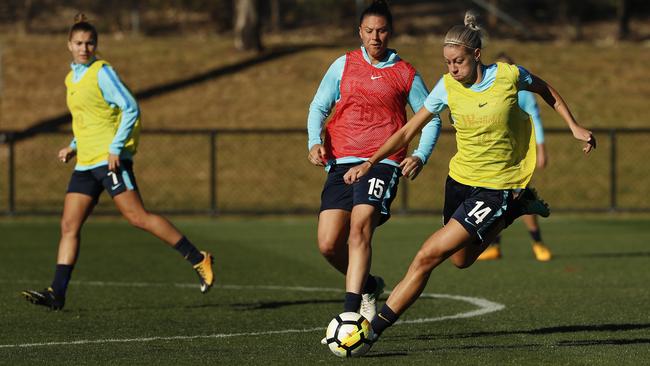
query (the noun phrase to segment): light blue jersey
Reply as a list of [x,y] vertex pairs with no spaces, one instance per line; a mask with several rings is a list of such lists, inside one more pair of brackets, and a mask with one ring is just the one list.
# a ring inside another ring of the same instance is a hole
[[[340,85],[347,56],[343,55],[333,62],[323,78],[310,106],[307,123],[308,135],[308,147],[309,151],[315,144],[322,144],[321,135],[323,125],[333,108],[340,98]],[[431,154],[440,134],[441,120],[436,114],[429,123],[423,128],[418,148],[412,153],[425,164]],[[416,73],[408,97],[408,102],[414,112],[418,111],[423,105],[428,93],[426,86],[420,75]],[[384,60],[373,66],[379,68],[391,67],[400,60],[395,50],[389,49],[387,55]],[[366,160],[358,157],[343,157],[336,160],[336,163],[353,163]],[[364,59],[370,64],[372,64],[365,48],[361,47]],[[380,162],[392,165],[398,165],[395,161],[385,159]]]
[[[442,112],[448,105],[448,95],[445,86],[442,76],[426,99],[423,106],[430,112],[436,114]],[[489,65],[481,65],[483,72],[483,78],[479,83],[471,85],[470,90],[477,92],[481,92],[486,90],[493,85],[496,78],[497,68],[497,64],[493,64]],[[520,91],[532,84],[532,76],[527,70],[520,66],[516,66],[519,68],[519,78],[517,87]]]
[[537,144],[544,144],[544,131],[542,121],[540,116],[539,111],[538,105],[535,98],[534,93],[526,90],[520,90],[518,93],[518,103],[521,109],[531,116],[534,126],[536,141]]
[[[121,111],[121,121],[112,142],[108,148],[110,154],[121,155],[121,158],[131,158],[127,152],[122,150],[132,131],[138,118],[140,113],[138,105],[135,99],[131,93],[121,81],[112,67],[105,64],[98,73],[98,85],[107,104],[112,108],[118,107]],[[79,81],[87,71],[92,61],[87,64],[80,64],[72,63],[71,68],[73,72],[73,82]],[[99,166],[108,165],[107,161],[90,166],[83,166],[77,165],[74,170],[89,170]],[[76,150],[76,141],[74,138],[69,146]]]

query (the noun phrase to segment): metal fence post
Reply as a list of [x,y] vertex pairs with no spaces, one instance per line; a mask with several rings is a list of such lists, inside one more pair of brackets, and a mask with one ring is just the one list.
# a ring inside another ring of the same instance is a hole
[[612,129],[609,131],[610,143],[610,211],[617,211],[617,158],[616,129]]
[[210,211],[211,215],[217,215],[217,203],[216,180],[216,166],[217,162],[216,158],[216,142],[217,132],[213,130],[210,133],[210,183],[209,181],[210,189]]
[[10,136],[7,142],[8,144],[8,214],[13,215],[15,214],[15,155],[15,143]]

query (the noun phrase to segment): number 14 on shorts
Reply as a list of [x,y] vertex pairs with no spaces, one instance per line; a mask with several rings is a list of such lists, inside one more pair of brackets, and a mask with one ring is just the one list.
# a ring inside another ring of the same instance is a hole
[[476,201],[476,204],[474,208],[468,213],[468,217],[471,218],[475,218],[475,223],[479,225],[492,210],[490,207],[486,207],[482,208],[485,202],[483,201]]

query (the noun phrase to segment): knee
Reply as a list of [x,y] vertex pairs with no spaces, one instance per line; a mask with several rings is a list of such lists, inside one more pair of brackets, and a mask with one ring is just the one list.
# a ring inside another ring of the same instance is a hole
[[64,236],[68,236],[72,235],[75,236],[79,234],[81,223],[71,219],[63,218],[60,223],[61,233]]
[[369,247],[370,245],[370,239],[369,235],[367,235],[361,230],[356,230],[352,228],[349,235],[348,239],[348,243],[350,247],[358,248]]
[[436,252],[420,250],[416,255],[413,264],[414,268],[417,272],[425,274],[431,272],[436,264],[439,260],[438,256]]
[[339,249],[335,240],[327,239],[329,238],[321,239],[319,237],[318,246],[320,252],[324,257],[329,258],[335,257]]
[[450,254],[439,248],[435,247],[429,247],[427,248],[423,248],[419,250],[413,262],[414,269],[418,272],[420,272],[425,275],[427,275],[438,265],[448,258],[449,255]]

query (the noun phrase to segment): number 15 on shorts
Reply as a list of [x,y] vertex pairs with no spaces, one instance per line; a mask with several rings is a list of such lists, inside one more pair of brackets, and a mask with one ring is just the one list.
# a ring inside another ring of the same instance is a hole
[[468,213],[468,217],[470,218],[474,218],[475,220],[475,224],[479,225],[492,210],[490,207],[486,207],[482,208],[484,204],[484,201],[476,201],[476,204],[474,208]]
[[383,195],[385,187],[385,183],[383,180],[376,178],[372,178],[368,180],[369,185],[368,194],[369,196],[373,196],[378,199],[381,199]]

